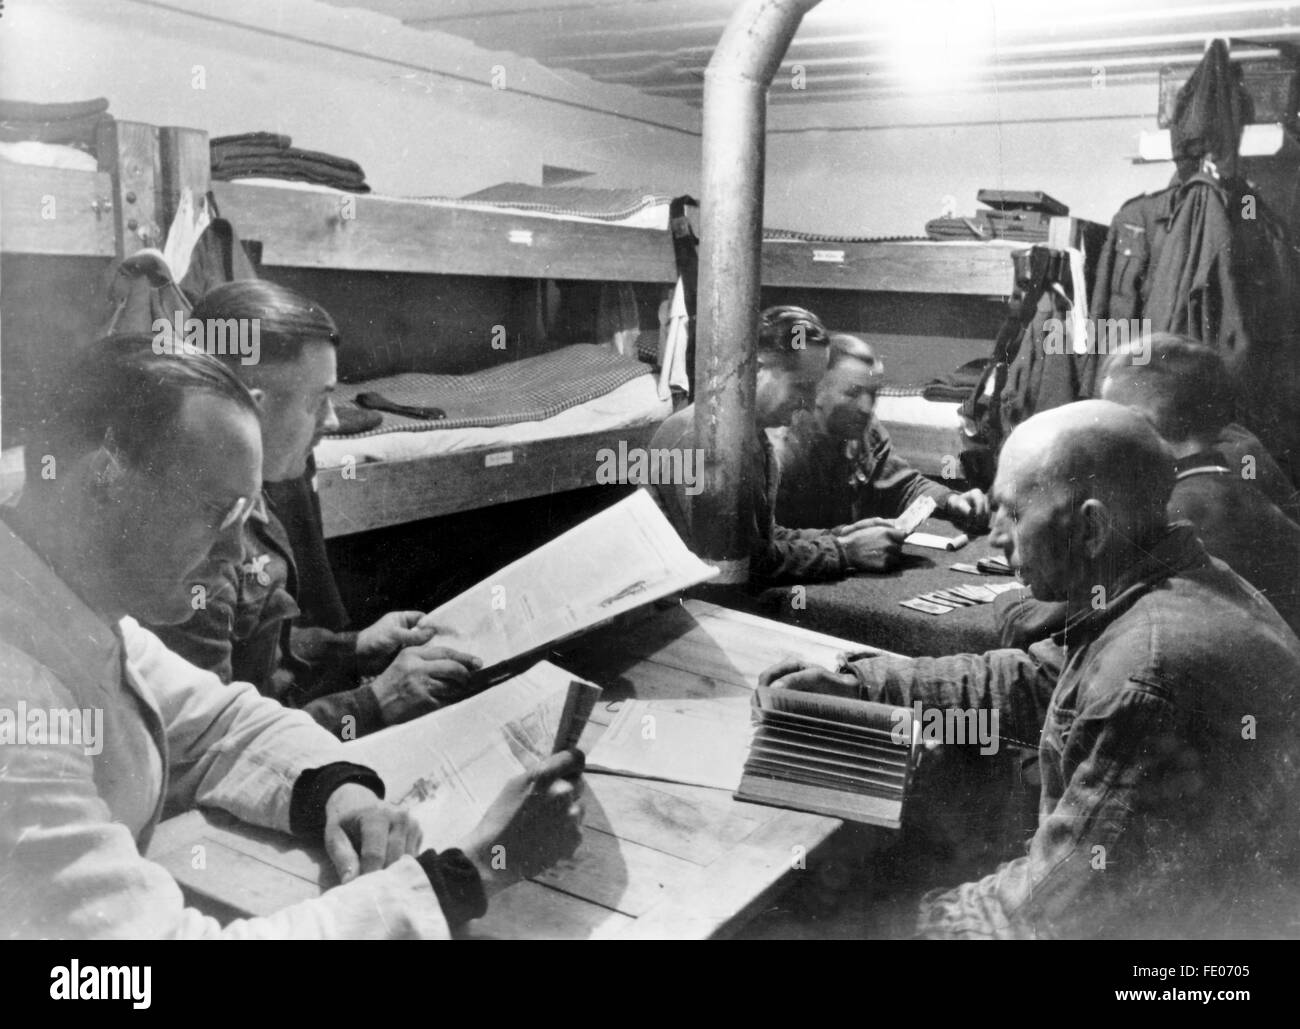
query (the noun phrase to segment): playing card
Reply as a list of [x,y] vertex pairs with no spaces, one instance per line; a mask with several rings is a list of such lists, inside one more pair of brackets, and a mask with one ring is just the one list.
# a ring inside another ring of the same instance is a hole
[[933,615],[940,615],[948,613],[954,608],[938,604],[918,597],[906,600],[900,602],[901,606],[907,607],[914,610]]
[[993,601],[996,594],[985,586],[977,585],[960,585],[949,588],[949,592],[953,592],[981,603],[988,603]]
[[976,602],[971,599],[946,590],[941,590],[921,595],[921,598],[932,602],[964,607],[975,606]]
[[895,526],[909,535],[933,513],[936,507],[936,503],[932,496],[922,496],[914,500],[902,514],[895,519]]

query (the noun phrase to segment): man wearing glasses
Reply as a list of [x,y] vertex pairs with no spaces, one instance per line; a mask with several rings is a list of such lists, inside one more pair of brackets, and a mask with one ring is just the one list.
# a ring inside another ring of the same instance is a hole
[[[213,550],[239,554],[241,528],[261,484],[261,445],[256,403],[234,377],[211,357],[156,355],[148,335],[107,340],[86,354],[25,439],[26,485],[16,506],[0,509],[0,714],[10,730],[21,719],[22,735],[0,730],[0,938],[445,937],[450,927],[481,915],[495,890],[572,852],[578,841],[580,754],[564,752],[506,787],[480,823],[449,851],[421,850],[420,828],[403,810],[381,802],[383,784],[372,770],[349,762],[346,748],[307,716],[261,696],[246,682],[227,686],[168,650],[137,619],[166,625],[188,617],[194,573]],[[325,845],[343,885],[280,912],[224,926],[184,905],[176,882],[143,856],[161,815],[200,805],[219,808],[245,821]],[[505,869],[494,857],[501,846],[511,855]]]
[[[462,697],[469,676],[480,664],[475,657],[433,641],[433,629],[417,627],[420,611],[392,612],[361,632],[341,632],[317,625],[303,625],[302,613],[325,591],[337,596],[326,558],[311,560],[296,552],[279,517],[258,492],[249,510],[231,514],[249,519],[242,535],[243,555],[218,549],[195,575],[190,616],[183,624],[154,626],[163,643],[193,663],[216,673],[224,681],[249,681],[287,705],[304,709],[338,737],[347,740],[416,717]],[[261,280],[239,280],[210,291],[195,308],[191,318],[205,324],[220,323],[236,331],[256,321],[260,339],[258,359],[250,364],[237,351],[219,359],[249,389],[260,410],[264,458],[263,481],[268,485],[302,480],[315,442],[338,423],[330,398],[336,382],[337,325],[319,305],[292,291]]]

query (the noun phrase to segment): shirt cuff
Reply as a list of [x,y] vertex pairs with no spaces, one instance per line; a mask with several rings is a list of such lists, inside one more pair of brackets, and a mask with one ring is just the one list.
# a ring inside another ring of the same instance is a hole
[[427,876],[449,925],[456,926],[480,917],[487,912],[488,902],[480,874],[471,861],[458,849],[450,849],[439,853],[429,848],[416,858]]
[[343,784],[353,782],[371,789],[380,800],[385,796],[385,786],[379,775],[370,768],[348,762],[334,762],[301,772],[293,787],[290,804],[290,832],[297,837],[317,841],[323,839],[326,820],[326,805],[331,795]]

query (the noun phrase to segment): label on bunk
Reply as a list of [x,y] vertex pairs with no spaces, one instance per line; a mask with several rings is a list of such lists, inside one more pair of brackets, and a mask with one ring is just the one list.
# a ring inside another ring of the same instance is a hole
[[508,231],[508,241],[513,244],[517,244],[530,246],[533,245],[533,231],[522,229],[512,229]]
[[812,255],[813,262],[818,263],[835,263],[840,264],[844,263],[845,255],[845,250],[839,250],[814,249]]
[[513,450],[505,450],[486,454],[484,458],[484,467],[492,467],[513,464]]

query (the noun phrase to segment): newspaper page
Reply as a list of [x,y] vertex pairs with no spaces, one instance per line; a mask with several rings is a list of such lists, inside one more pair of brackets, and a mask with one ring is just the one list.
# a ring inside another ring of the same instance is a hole
[[576,711],[567,706],[576,725],[563,726],[573,675],[548,662],[539,662],[524,672],[477,695],[442,710],[345,744],[350,759],[373,768],[386,783],[389,799],[410,809],[424,831],[424,845],[441,849],[456,844],[474,827],[508,780],[536,766],[581,730],[600,690],[586,682],[587,701]]
[[487,669],[715,576],[718,571],[691,553],[646,491],[639,491],[535,550],[425,616],[421,623],[434,625],[482,659]]
[[587,769],[731,791],[738,788],[753,732],[750,696],[737,696],[702,699],[640,700],[626,701],[588,756]]

